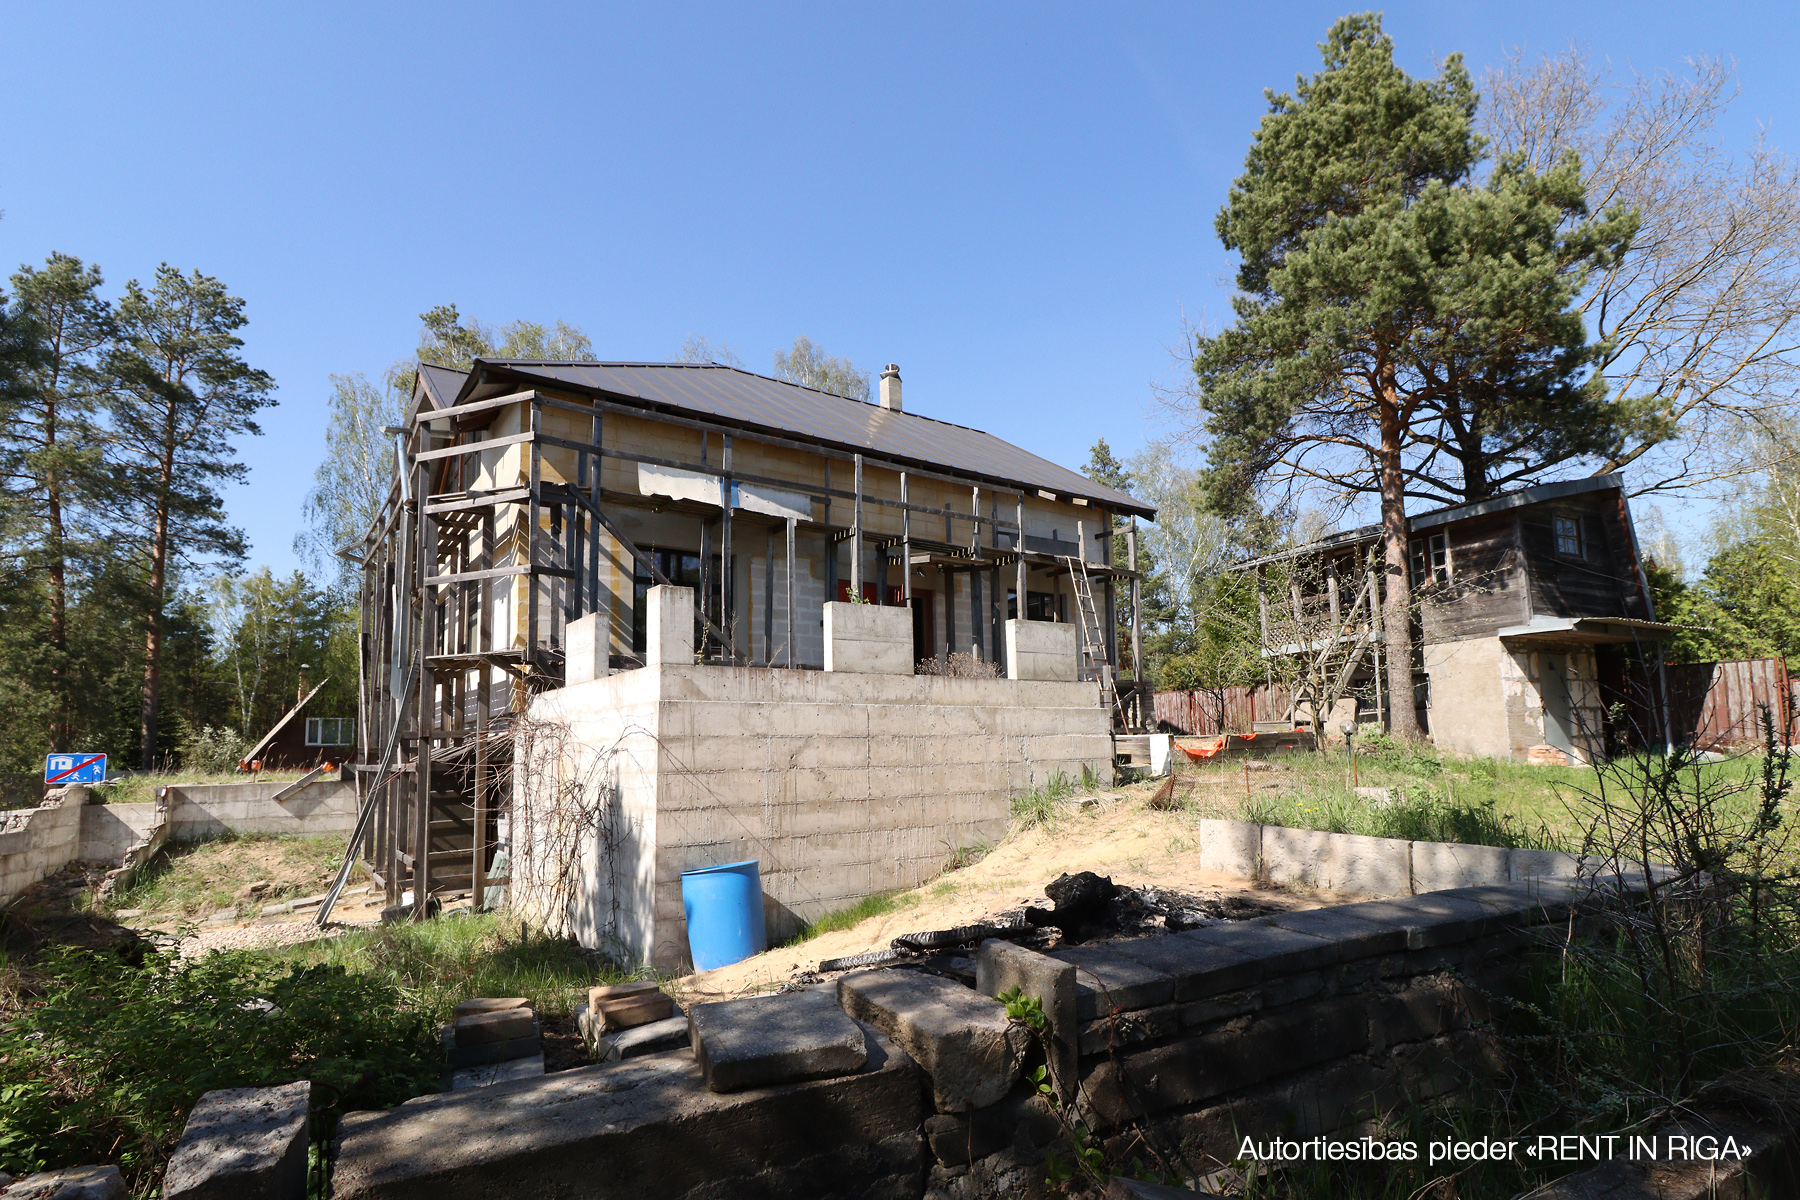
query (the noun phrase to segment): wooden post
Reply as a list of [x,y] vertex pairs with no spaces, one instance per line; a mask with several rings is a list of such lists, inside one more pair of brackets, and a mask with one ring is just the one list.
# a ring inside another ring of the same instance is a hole
[[[525,575],[527,599],[525,661],[529,667],[536,668],[539,632],[538,611],[537,543],[541,510],[541,445],[535,438],[541,431],[542,406],[534,395],[530,405],[530,431],[534,438],[530,445],[528,477],[527,526],[523,546],[527,570]],[[419,498],[422,514],[424,501],[422,492]]]
[[[863,579],[863,457],[859,454],[854,456],[854,493],[851,546],[851,589],[853,601],[858,603],[862,601]],[[885,602],[885,597],[878,597],[878,602]]]
[[1128,534],[1128,554],[1130,569],[1135,573],[1130,583],[1131,650],[1133,661],[1133,679],[1140,682],[1144,679],[1142,659],[1141,612],[1140,581],[1136,574],[1139,570],[1137,549],[1138,545],[1137,519],[1134,514]]
[[1016,618],[1022,621],[1028,620],[1027,587],[1027,567],[1024,556],[1025,552],[1025,515],[1024,496],[1022,492],[1018,498],[1017,511],[1017,535],[1015,546],[1018,556],[1016,567]]
[[[1000,569],[996,553],[994,565],[990,568],[989,587],[989,610],[988,620],[992,650],[992,661],[1003,666],[1004,648],[1004,593],[1001,583]],[[990,548],[997,552],[999,548],[998,515],[998,497],[990,497],[990,513],[989,526]]]
[[910,608],[912,597],[912,577],[910,525],[909,493],[908,474],[903,471],[900,474],[900,496],[902,505],[901,514],[902,521],[901,564],[902,582],[901,586],[903,603]]
[[720,480],[722,513],[721,520],[721,560],[719,572],[719,626],[731,645],[721,647],[721,652],[728,660],[735,657],[736,635],[731,604],[732,502],[730,474],[732,467],[732,439],[730,435],[722,435],[723,444],[721,466],[725,473]]
[[[421,623],[417,652],[420,666],[418,689],[415,782],[416,806],[412,831],[413,854],[413,920],[423,920],[427,912],[430,892],[429,828],[431,813],[431,727],[435,714],[435,682],[430,660],[435,622],[433,587],[425,582],[435,569],[434,522],[427,512],[428,471],[420,465],[414,490],[418,516],[418,552],[416,556]],[[533,443],[532,475],[535,485],[537,469],[537,444]]]
[[786,523],[786,613],[787,665],[791,668],[798,667],[797,648],[795,642],[797,597],[795,591],[795,564],[797,520],[790,517]]
[[831,522],[831,461],[828,457],[824,462],[823,523],[826,527],[824,550],[824,599],[829,602],[837,600],[839,580],[839,563],[840,543]]
[[775,586],[775,526],[766,526],[765,576],[765,590],[763,610],[763,665],[772,666],[774,662],[773,645],[773,621]]
[[[590,514],[584,514],[587,520],[590,611],[600,613],[595,634],[601,643],[600,652],[603,662],[609,662],[612,632],[613,598],[609,587],[603,605],[601,593],[600,522]],[[589,498],[595,512],[599,512],[602,499],[602,475],[604,470],[602,413],[597,408],[592,418],[591,443],[594,447],[592,469],[589,481]]]
[[[480,656],[476,704],[476,737],[472,888],[472,907],[478,912],[482,909],[486,884],[487,848],[488,749],[487,740],[491,710],[491,662]],[[474,648],[479,656],[491,650],[492,632],[491,580],[477,581],[478,623]],[[484,570],[492,566],[493,518],[491,507],[483,516],[478,543],[477,568]]]

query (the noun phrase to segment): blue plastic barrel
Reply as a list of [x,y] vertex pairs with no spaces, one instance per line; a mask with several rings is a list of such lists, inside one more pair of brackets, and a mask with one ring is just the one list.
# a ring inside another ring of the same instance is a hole
[[758,860],[751,860],[683,872],[681,876],[683,902],[691,956],[696,970],[706,970],[735,963],[766,949],[766,936]]

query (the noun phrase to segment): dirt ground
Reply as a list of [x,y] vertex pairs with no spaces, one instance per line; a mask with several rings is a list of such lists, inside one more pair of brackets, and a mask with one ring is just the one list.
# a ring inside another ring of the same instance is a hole
[[846,928],[773,949],[739,963],[676,980],[670,989],[697,1002],[774,989],[803,972],[815,971],[821,961],[887,948],[892,939],[906,933],[947,929],[1017,913],[1027,905],[1047,906],[1043,888],[1060,874],[1092,871],[1135,889],[1165,889],[1219,902],[1238,897],[1272,909],[1296,910],[1357,900],[1330,892],[1259,887],[1252,881],[1199,868],[1194,816],[1189,810],[1153,811],[1146,802],[1155,785],[1139,786],[1075,800],[1052,828],[1039,828],[1008,838],[983,859],[895,897],[895,909]]

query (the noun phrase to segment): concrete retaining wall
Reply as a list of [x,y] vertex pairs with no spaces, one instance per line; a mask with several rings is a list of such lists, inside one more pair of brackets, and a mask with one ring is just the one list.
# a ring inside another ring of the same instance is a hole
[[[671,665],[644,668],[548,693],[533,701],[531,718],[569,731],[560,766],[543,762],[527,772],[515,835],[516,901],[542,919],[568,923],[586,946],[615,943],[662,966],[676,966],[688,956],[679,875],[686,869],[759,859],[771,939],[794,931],[800,922],[883,891],[914,886],[938,873],[952,848],[998,838],[1008,826],[1010,798],[1060,773],[1105,772],[1111,760],[1110,722],[1093,684]],[[582,842],[580,880],[571,895],[533,868],[533,838],[539,836],[537,862],[557,863],[551,796],[570,781],[587,797],[601,828]]]
[[1201,867],[1247,878],[1325,889],[1353,895],[1402,896],[1478,885],[1576,877],[1582,864],[1577,856],[1561,852],[1379,838],[1205,818],[1198,823]]
[[82,810],[89,791],[84,787],[71,787],[34,809],[10,810],[0,814],[0,903],[7,901],[37,881],[57,871],[78,857]]
[[1305,911],[1173,935],[1049,953],[1078,967],[1082,1110],[1095,1129],[1121,1131],[1141,1121],[1213,1169],[1232,1160],[1244,1134],[1306,1138],[1344,1130],[1401,1099],[1439,1097],[1500,1066],[1500,1057],[1477,1028],[1488,1018],[1484,993],[1509,992],[1518,984],[1520,955],[1567,935],[1566,917],[1588,892],[1583,882],[1540,880]]
[[357,812],[355,784],[330,778],[309,783],[278,803],[274,798],[293,782],[194,785],[176,784],[169,787],[171,814],[171,839],[181,842],[230,832],[240,834],[283,834],[315,836],[348,832],[354,828]]

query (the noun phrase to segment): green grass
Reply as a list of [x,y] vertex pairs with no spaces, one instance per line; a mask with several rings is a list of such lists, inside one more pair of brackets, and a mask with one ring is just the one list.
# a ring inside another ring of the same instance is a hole
[[[139,874],[133,885],[105,905],[106,911],[142,910],[151,915],[201,917],[223,909],[237,908],[246,913],[283,898],[313,894],[327,889],[341,861],[346,842],[345,836],[224,836],[170,846]],[[249,884],[267,880],[272,886],[253,898],[245,894]]]
[[426,1015],[434,1021],[445,1021],[457,1004],[473,997],[527,996],[541,1014],[565,1014],[586,1000],[589,987],[649,976],[619,969],[603,960],[584,956],[573,941],[526,928],[514,917],[500,912],[351,931],[340,936],[271,952],[274,957],[298,964],[340,966],[353,974],[371,976],[398,991],[403,1007]]
[[292,782],[302,777],[306,771],[297,770],[269,770],[253,775],[242,772],[182,772],[125,776],[93,788],[93,794],[100,803],[115,804],[149,802],[154,801],[156,790],[163,786],[181,784],[240,784],[260,782]]
[[792,945],[807,941],[827,933],[849,929],[868,919],[917,906],[919,898],[916,894],[894,891],[869,896],[851,905],[824,914],[804,926],[799,934],[785,944]]
[[[1035,828],[1054,829],[1066,810],[1068,800],[1077,792],[1077,782],[1059,771],[1042,785],[1013,796],[1010,802],[1010,813],[1013,834],[1023,833]],[[1091,778],[1084,769],[1084,782]]]
[[[1187,769],[1200,779],[1219,778],[1224,786],[1202,796],[1203,815],[1240,817],[1261,823],[1388,837],[1579,851],[1592,807],[1588,797],[1602,785],[1602,772],[1590,767],[1558,767],[1489,759],[1440,758],[1431,751],[1357,754],[1354,786],[1394,788],[1397,800],[1388,806],[1354,793],[1350,760],[1340,746],[1323,754],[1300,753],[1275,757],[1276,771],[1253,771],[1246,796],[1242,761]],[[1751,756],[1697,766],[1703,779],[1754,782],[1761,759]],[[1606,766],[1606,786],[1617,788],[1619,770],[1631,770],[1633,759]],[[1279,792],[1257,787],[1270,781],[1281,784]]]

